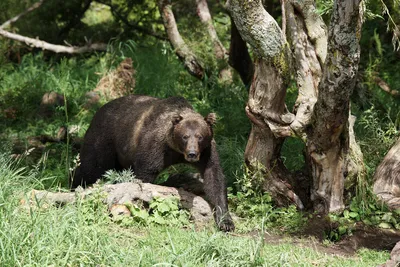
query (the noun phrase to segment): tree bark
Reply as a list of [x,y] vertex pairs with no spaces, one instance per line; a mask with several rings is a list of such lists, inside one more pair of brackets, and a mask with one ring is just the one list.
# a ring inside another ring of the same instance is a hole
[[184,41],[179,32],[177,26],[174,15],[172,9],[171,0],[159,0],[158,5],[161,16],[163,19],[164,26],[169,40],[177,55],[184,64],[184,65],[191,75],[199,79],[203,79],[205,73],[204,69],[195,55]]
[[[327,53],[327,42],[328,40],[327,29],[321,17],[317,14],[314,1],[304,1],[292,0],[290,1],[285,1],[285,8],[286,12],[289,38],[293,52],[296,69],[296,81],[299,92],[293,111],[296,115],[295,119],[290,126],[294,133],[303,140],[307,140],[306,128],[310,126],[315,103],[317,102],[318,90]],[[347,174],[345,182],[345,191],[352,192],[356,184],[357,180],[362,178],[365,173],[362,153],[360,148],[355,139],[353,128],[355,120],[355,116],[349,116],[349,122],[350,156],[348,162],[344,167]],[[310,160],[310,155],[307,159]]]
[[374,181],[373,192],[384,202],[388,205],[390,209],[396,209],[400,208],[400,138],[389,151],[385,157],[376,170],[374,177]]
[[289,79],[288,58],[289,52],[285,43],[285,39],[277,23],[265,10],[260,0],[252,1],[229,0],[226,5],[242,38],[252,46],[256,55],[254,76],[250,89],[246,112],[252,123],[252,128],[246,148],[245,159],[248,166],[256,171],[260,169],[264,172],[263,188],[270,193],[278,204],[294,203],[301,209],[305,207],[293,189],[296,181],[294,181],[280,159],[280,151],[285,137],[291,134],[289,125],[293,120],[293,115],[286,111],[285,101],[286,89]]
[[344,184],[347,174],[346,167],[350,159],[349,146],[349,112],[350,96],[355,85],[356,77],[360,55],[359,40],[361,33],[361,15],[360,0],[345,1],[341,0],[334,1],[334,7],[329,29],[328,51],[322,79],[319,85],[318,101],[315,106],[311,131],[307,143],[307,152],[310,156],[310,161],[313,180],[313,186],[311,192],[311,198],[314,203],[314,209],[319,212],[333,212],[343,210],[344,206],[343,196]]
[[[265,183],[272,194],[278,192],[278,187],[271,186],[277,181],[287,189],[286,199],[290,199],[289,195],[295,192],[299,195],[299,181],[294,180],[280,160],[280,148],[286,136],[296,135],[306,142],[306,160],[311,167],[309,172],[313,179],[310,197],[316,210],[324,212],[340,210],[343,208],[343,194],[345,178],[358,178],[363,172],[362,165],[362,154],[355,140],[352,129],[354,121],[349,123],[349,98],[355,83],[355,77],[358,69],[359,53],[359,42],[361,24],[360,13],[360,1],[336,1],[328,38],[326,27],[322,19],[316,12],[314,1],[289,0],[284,2],[288,35],[290,36],[296,68],[296,77],[299,93],[294,109],[295,115],[287,112],[285,106],[285,96],[291,64],[283,35],[275,20],[264,9],[260,1],[247,1],[229,0],[227,6],[243,39],[251,45],[257,58],[255,65],[255,72],[249,94],[249,99],[246,109],[247,114],[253,124],[245,154],[246,162],[258,161],[266,167]],[[309,199],[302,194],[303,205]]]

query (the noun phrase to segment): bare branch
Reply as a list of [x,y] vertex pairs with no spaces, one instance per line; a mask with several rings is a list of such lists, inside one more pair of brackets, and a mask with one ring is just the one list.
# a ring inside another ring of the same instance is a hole
[[27,9],[21,13],[14,17],[8,20],[1,25],[0,24],[0,29],[2,29],[11,26],[11,24],[15,23],[17,20],[26,15],[34,10],[38,8],[42,5],[45,0],[39,0],[41,1],[37,2]]
[[80,47],[71,47],[60,45],[51,44],[41,40],[23,36],[18,34],[8,32],[0,28],[0,35],[10,39],[25,43],[29,46],[58,53],[78,54],[96,51],[107,51],[107,45],[102,43],[98,43],[90,44]]
[[211,14],[210,13],[207,2],[206,0],[196,0],[197,9],[197,13],[201,21],[207,28],[209,34],[214,45],[214,51],[217,59],[224,59],[226,56],[227,52],[225,48],[219,39],[216,31],[212,22]]
[[287,26],[286,17],[286,10],[285,5],[286,1],[285,0],[281,0],[282,17],[282,32],[285,37],[286,35],[286,30]]
[[165,29],[169,40],[177,55],[181,60],[184,64],[189,73],[199,79],[203,79],[205,72],[199,61],[194,54],[190,49],[181,36],[178,30],[174,15],[172,11],[172,6],[170,0],[159,0],[158,5],[160,13],[163,19]]
[[384,80],[377,76],[374,78],[375,83],[384,91],[389,94],[395,97],[399,97],[400,96],[400,92],[396,90],[391,89],[389,85]]

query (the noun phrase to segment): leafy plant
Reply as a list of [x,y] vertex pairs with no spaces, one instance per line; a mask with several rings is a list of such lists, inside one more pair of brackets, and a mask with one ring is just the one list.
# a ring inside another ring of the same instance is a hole
[[256,221],[252,224],[257,225],[258,222],[262,221],[262,227],[274,228],[289,232],[295,232],[304,224],[306,220],[300,212],[292,205],[288,207],[275,207],[271,196],[262,190],[262,183],[264,179],[264,168],[262,165],[254,163],[251,171],[247,166],[243,166],[244,170],[243,175],[237,178],[236,184],[237,188],[236,194],[234,194],[232,188],[228,188],[228,198],[231,204],[230,206],[234,213],[243,218],[250,218]]
[[338,224],[338,227],[326,233],[328,239],[332,241],[338,241],[345,235],[350,235],[357,222],[363,222],[365,225],[377,227],[384,229],[400,229],[400,210],[391,211],[384,205],[380,204],[373,198],[369,199],[369,201],[364,201],[360,203],[360,200],[355,197],[351,202],[348,208],[346,208],[341,214],[330,214],[330,219]]
[[184,225],[188,224],[189,220],[189,212],[180,208],[180,203],[178,198],[174,197],[166,198],[154,197],[149,206],[150,222],[160,225]]
[[155,225],[178,226],[183,226],[188,224],[190,215],[188,211],[181,208],[180,203],[178,198],[174,197],[164,198],[158,197],[154,197],[150,203],[147,209],[142,206],[135,203],[127,203],[125,204],[131,213],[131,217],[123,216],[118,216],[114,218],[114,222],[115,221],[122,224],[122,225],[129,226],[137,224],[142,225]]

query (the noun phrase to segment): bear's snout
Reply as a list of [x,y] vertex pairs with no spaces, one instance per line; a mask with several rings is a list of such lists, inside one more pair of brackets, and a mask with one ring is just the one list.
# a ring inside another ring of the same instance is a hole
[[188,158],[191,159],[196,159],[197,157],[197,153],[194,151],[190,151],[188,154]]
[[192,151],[188,151],[184,154],[185,158],[188,162],[197,162],[199,159],[199,153],[193,150]]

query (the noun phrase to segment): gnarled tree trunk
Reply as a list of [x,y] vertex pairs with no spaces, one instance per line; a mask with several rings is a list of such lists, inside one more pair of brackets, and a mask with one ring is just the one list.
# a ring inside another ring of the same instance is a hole
[[296,71],[296,77],[299,93],[294,109],[294,114],[288,113],[285,106],[285,97],[291,65],[283,34],[276,22],[264,9],[260,1],[247,1],[229,0],[227,6],[242,38],[254,49],[256,57],[255,69],[246,112],[253,124],[245,154],[246,161],[251,165],[256,161],[266,167],[264,188],[278,198],[277,202],[291,201],[302,207],[297,195],[302,195],[303,202],[308,200],[307,195],[296,190],[303,189],[283,165],[280,156],[280,149],[287,136],[298,136],[307,143],[306,160],[311,166],[310,174],[313,181],[311,188],[311,198],[316,209],[324,212],[340,210],[343,206],[344,179],[350,174],[355,177],[361,172],[356,168],[359,163],[362,167],[362,156],[349,123],[349,98],[355,83],[359,57],[359,40],[361,23],[360,16],[360,1],[335,1],[328,39],[326,27],[322,19],[316,12],[314,1],[287,0],[283,5],[286,15],[285,20],[292,47]]
[[246,112],[252,123],[252,128],[246,148],[245,159],[249,166],[260,168],[259,164],[265,167],[265,180],[262,187],[274,196],[275,201],[281,204],[288,203],[294,203],[300,208],[305,207],[293,188],[294,181],[280,159],[280,151],[285,137],[291,134],[289,125],[293,120],[293,115],[287,112],[285,104],[286,89],[289,79],[288,57],[289,53],[284,35],[276,22],[265,10],[260,0],[256,1],[229,0],[226,5],[243,40],[250,44],[254,50],[256,56],[254,76],[249,93],[249,98],[246,108]]
[[361,15],[360,0],[336,0],[329,28],[328,53],[324,68],[323,77],[319,85],[318,99],[314,110],[312,127],[307,142],[307,152],[310,158],[313,180],[313,184],[311,192],[311,197],[314,203],[314,209],[320,212],[328,212],[341,211],[344,207],[343,195],[344,189],[344,184],[347,174],[347,166],[350,159],[349,138],[349,116],[350,96],[355,85],[360,53],[359,40],[361,33]]

